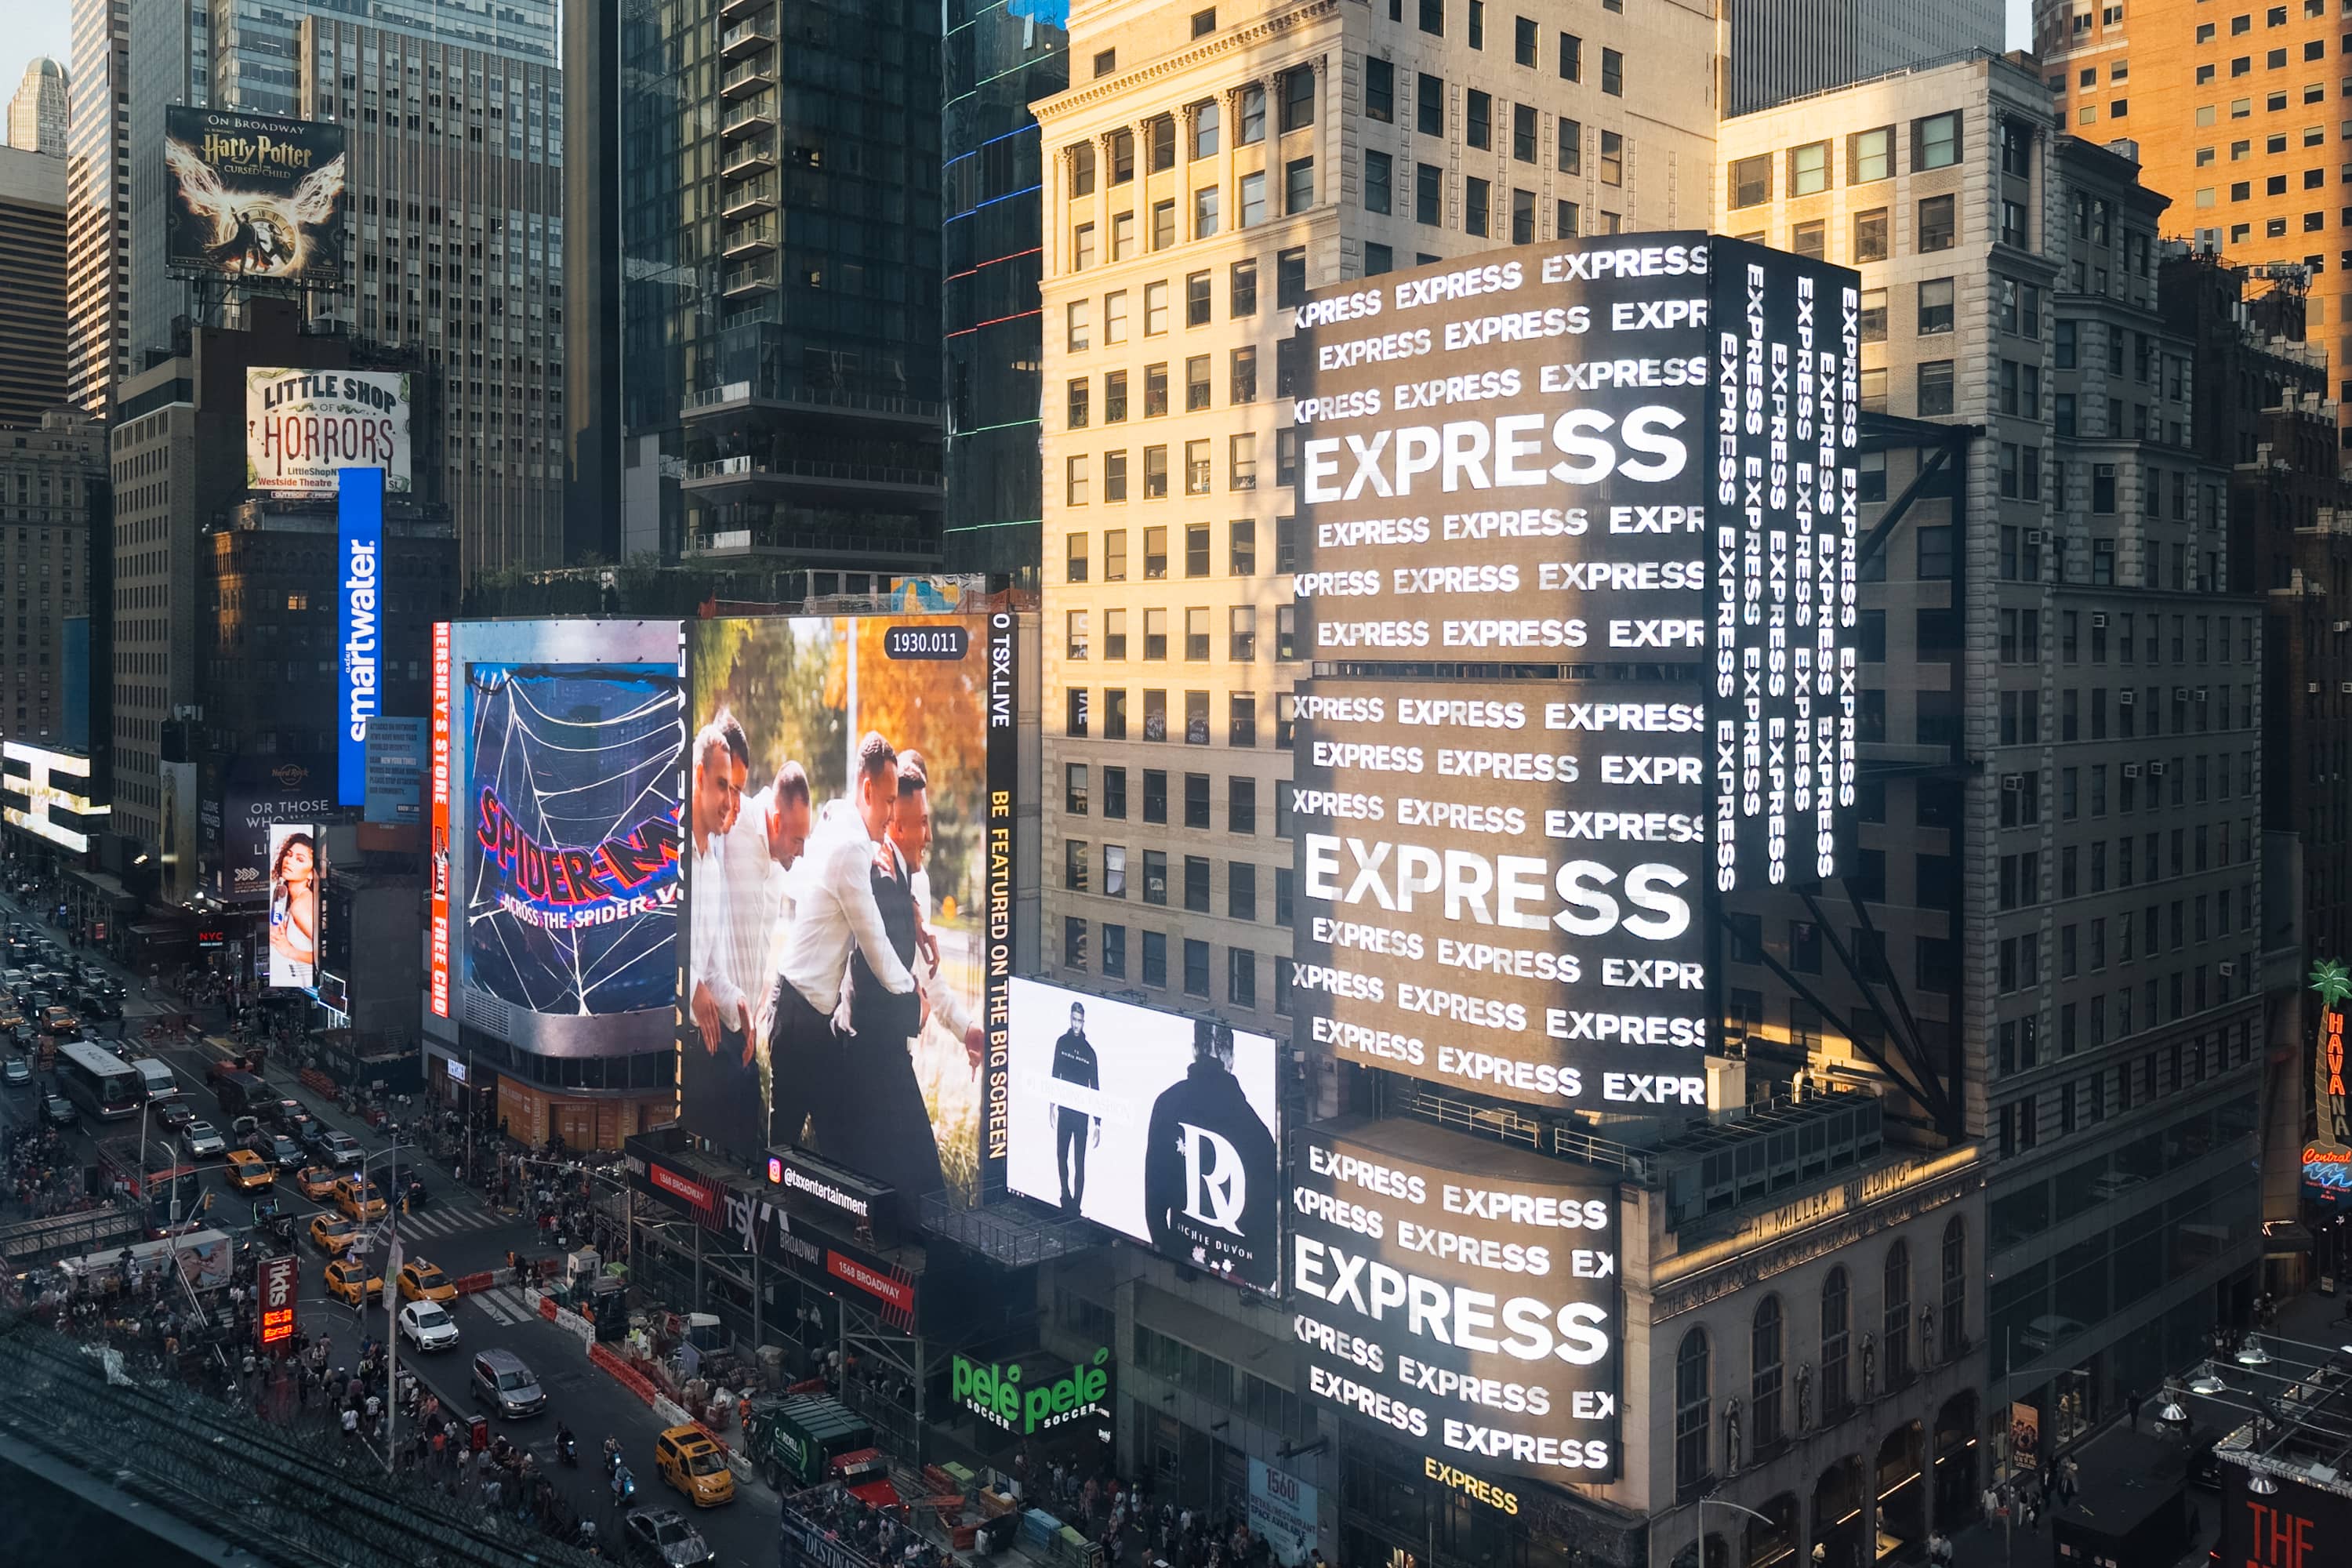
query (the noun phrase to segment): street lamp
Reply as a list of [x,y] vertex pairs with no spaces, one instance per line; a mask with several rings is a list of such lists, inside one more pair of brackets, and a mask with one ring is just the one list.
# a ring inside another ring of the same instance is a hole
[[1778,1528],[1778,1521],[1759,1511],[1731,1500],[1711,1497],[1698,1498],[1698,1529],[1694,1544],[1696,1561],[1696,1568],[1707,1568],[1705,1551],[1706,1533],[1705,1528],[1705,1509],[1710,1506],[1729,1509],[1774,1528]]

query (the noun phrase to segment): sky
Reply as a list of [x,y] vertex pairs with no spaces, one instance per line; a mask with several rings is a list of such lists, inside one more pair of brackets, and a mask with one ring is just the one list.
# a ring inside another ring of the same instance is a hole
[[[11,16],[0,29],[0,68],[8,86],[0,89],[0,96],[12,92],[26,62],[45,53],[70,66],[70,0],[20,0],[8,7]],[[2008,0],[2008,41],[2011,47],[2023,47],[2030,39],[2030,0]]]

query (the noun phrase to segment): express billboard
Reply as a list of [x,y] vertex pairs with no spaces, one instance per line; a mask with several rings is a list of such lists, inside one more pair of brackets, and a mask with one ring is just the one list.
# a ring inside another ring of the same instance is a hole
[[270,876],[268,918],[268,945],[266,980],[269,986],[309,990],[316,985],[322,865],[317,829],[310,824],[278,823],[268,828]]
[[253,366],[247,370],[246,484],[250,490],[280,496],[333,496],[339,492],[341,469],[382,469],[385,492],[403,495],[412,491],[412,384],[405,373]]
[[176,272],[306,283],[339,283],[345,275],[343,222],[347,205],[344,128],[340,125],[240,111],[167,105],[163,154],[169,177],[165,265]]
[[1711,991],[1706,893],[1822,879],[1843,864],[1856,761],[1859,288],[1853,272],[1701,233],[1567,240],[1335,286],[1297,310],[1307,374],[1292,411],[1300,431],[1298,596],[1311,657],[1332,670],[1298,699],[1299,799],[1317,822],[1295,837],[1295,874],[1318,923],[1300,930],[1293,993],[1316,1043],[1409,1074],[1533,1103],[1702,1104]]
[[1099,1223],[1177,1261],[1267,1292],[1279,1289],[1279,1052],[1271,1037],[1017,977],[1010,988],[1009,1190]]
[[1619,1279],[1620,1205],[1614,1184],[1598,1173],[1414,1121],[1336,1122],[1302,1131],[1295,1142],[1286,1218],[1294,1332],[1306,1352],[1314,1399],[1477,1471],[1571,1482],[1607,1482],[1619,1475],[1622,1321]]
[[452,722],[446,805],[456,892],[450,940],[461,1018],[522,1049],[551,1056],[603,1056],[653,1050],[668,1037],[675,1001],[684,709],[677,622],[582,620],[456,623],[451,628]]
[[703,619],[688,626],[692,775],[687,826],[689,946],[680,980],[681,1114],[688,1129],[740,1155],[794,1142],[892,1187],[907,1221],[935,1194],[964,1205],[1003,1186],[1005,1054],[1003,984],[1010,973],[1012,841],[1017,773],[1013,706],[1014,616],[999,615]]
[[1488,1094],[1558,1106],[1706,1105],[1703,1053],[1710,1020],[1702,898],[1707,877],[1710,825],[1704,706],[1687,682],[1665,700],[1620,682],[1507,682],[1478,689],[1433,680],[1315,680],[1299,683],[1293,813],[1299,921],[1294,929],[1293,998],[1310,1041],[1337,1057]]

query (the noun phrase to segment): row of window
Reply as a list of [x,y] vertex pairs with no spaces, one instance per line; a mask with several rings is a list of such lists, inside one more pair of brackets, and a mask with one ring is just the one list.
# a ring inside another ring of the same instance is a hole
[[[1168,692],[1163,688],[1141,690],[1140,730],[1130,736],[1129,693],[1125,688],[1105,688],[1100,694],[1099,714],[1090,688],[1070,687],[1066,689],[1065,735],[1078,739],[1096,734],[1108,741],[1137,739],[1157,744],[1170,740]],[[1258,699],[1253,693],[1227,693],[1226,744],[1238,748],[1254,748],[1259,744]],[[1210,693],[1205,690],[1183,690],[1181,742],[1186,744],[1205,746],[1211,743]],[[1274,740],[1275,749],[1290,750],[1295,730],[1295,698],[1286,692],[1277,699]],[[1277,658],[1286,661],[1297,658],[1294,607],[1285,606],[1278,612]],[[1277,832],[1286,833],[1288,795],[1286,785],[1276,802]]]
[[[1226,437],[1226,489],[1235,492],[1255,490],[1258,482],[1256,434],[1244,431]],[[1199,496],[1214,491],[1211,438],[1196,438],[1182,444],[1182,494]],[[1144,500],[1169,497],[1169,446],[1154,445],[1141,448],[1140,495]],[[1130,498],[1129,454],[1124,448],[1102,453],[1102,500],[1107,504],[1123,503]],[[1072,508],[1089,504],[1092,489],[1093,455],[1080,454],[1066,458],[1064,504]],[[1295,430],[1286,428],[1277,433],[1284,460],[1281,482],[1286,484],[1296,448]]]
[[[1170,610],[1160,607],[1140,610],[1140,644],[1130,642],[1130,612],[1121,607],[1101,611],[1103,630],[1102,655],[1106,661],[1123,661],[1137,654],[1146,662],[1164,661],[1170,658]],[[1254,605],[1233,605],[1227,607],[1223,657],[1233,663],[1251,663],[1259,656],[1258,611]],[[1206,606],[1185,607],[1181,657],[1187,662],[1206,662],[1212,658],[1213,610]],[[1088,660],[1092,650],[1093,613],[1086,610],[1066,611],[1065,658],[1074,661]],[[1296,641],[1291,606],[1282,606],[1278,619],[1284,629],[1279,642],[1287,648]],[[1294,657],[1295,650],[1280,655],[1286,658]]]
[[[1781,192],[1790,199],[1825,193],[1837,182],[1832,142],[1825,140],[1792,148],[1780,154],[1764,153],[1731,161],[1728,176],[1729,207],[1736,210],[1765,205],[1774,199],[1776,165],[1785,165]],[[1963,113],[1956,110],[1911,121],[1909,172],[1918,173],[1957,165],[1963,153]],[[1895,175],[1896,127],[1890,125],[1852,133],[1845,138],[1845,184],[1850,186],[1882,182]]]
[[[1950,195],[1922,198],[1916,205],[1916,222],[1912,232],[1912,254],[1928,254],[1952,249],[1957,242],[1957,199]],[[1852,214],[1847,262],[1856,266],[1888,259],[1893,254],[1888,208],[1882,205]],[[1813,219],[1791,224],[1787,247],[1794,253],[1818,259],[1829,259],[1827,219]],[[2013,218],[2021,236],[2026,220],[2021,205],[2004,202],[2004,241],[2026,247],[2023,237],[2010,238],[2008,226]],[[1766,237],[1760,230],[1738,237],[1762,243]]]
[[[1164,990],[1171,988],[1168,933],[1151,930],[1139,930],[1135,968],[1130,974],[1129,931],[1125,925],[1104,922],[1097,929],[1100,944],[1090,952],[1088,922],[1078,917],[1064,917],[1062,963],[1066,969],[1082,973],[1096,966],[1106,980],[1135,980],[1147,988]],[[1227,948],[1223,1003],[1254,1010],[1257,1007],[1259,955],[1247,949]],[[1183,995],[1204,1000],[1219,1000],[1212,991],[1212,947],[1205,940],[1181,938],[1181,989]],[[1286,1016],[1290,1009],[1290,968],[1277,954],[1273,960],[1275,1013]]]
[[[1258,400],[1257,350],[1252,345],[1234,349],[1229,352],[1226,379],[1228,405],[1246,405]],[[1183,363],[1183,412],[1211,410],[1215,405],[1211,355],[1190,356]],[[1166,416],[1171,411],[1170,363],[1162,362],[1143,366],[1139,415],[1147,419]],[[1110,425],[1126,421],[1131,413],[1129,372],[1108,371],[1102,376],[1101,423]],[[1066,385],[1066,429],[1087,428],[1091,422],[1095,409],[1092,377],[1072,377]]]
[[[2197,107],[2194,112],[2194,124],[2199,128],[2211,128],[2220,122],[2221,105],[2208,104]],[[2265,94],[2263,108],[2265,113],[2284,112],[2289,108],[2291,95],[2288,89],[2275,89]],[[2301,90],[2300,102],[2306,106],[2324,103],[2327,96],[2324,83],[2306,83]],[[2226,106],[2229,119],[2234,121],[2251,118],[2254,111],[2251,97],[2232,100]]]
[[[2087,612],[2089,660],[2094,664],[2107,663],[2112,633],[2118,663],[2144,662],[2153,667],[2164,664],[2166,618],[2160,612]],[[2231,616],[2173,613],[2169,618],[2169,658],[2172,663],[2232,663]],[[2042,612],[2031,608],[2001,611],[1998,648],[2001,662],[2039,663],[2046,649]],[[2062,662],[2072,665],[2083,662],[2085,612],[2068,610],[2056,614]],[[2235,660],[2252,665],[2256,658],[2253,617],[2235,616],[2237,634]]]
[[[2158,1052],[2148,1052],[2139,1063],[2121,1063],[2036,1091],[1995,1108],[1997,1152],[2005,1159],[2032,1151],[2043,1138],[2045,1121],[2054,1121],[2056,1134],[2070,1134],[2105,1121],[2111,1109],[2118,1114],[2158,1099]],[[2245,1025],[2233,1049],[2226,1029],[2210,1039],[2212,1057],[2209,1067],[2206,1038],[2170,1047],[2170,1093],[2179,1091],[2250,1059]],[[2061,1057],[2106,1045],[2103,995],[2089,998],[2089,1038],[2077,1045],[2074,1003],[2060,1007]],[[2131,1181],[2113,1180],[2097,1194],[2102,1201],[2114,1201],[2124,1190],[2209,1151],[2210,1143],[2181,1150],[2176,1159]],[[2133,1034],[2129,988],[2118,994],[2123,1005],[2116,1041]],[[2005,1022],[2021,1038],[2031,1034],[2036,1020],[2029,1016]],[[2146,1028],[2158,1026],[2153,1016],[2155,982],[2151,981]],[[2179,975],[2175,974],[2175,1019],[2188,1016],[2179,1004]],[[2221,1115],[2233,1126],[2239,1117],[2233,1102]],[[2203,994],[2205,965],[2197,969],[2200,996]],[[2250,991],[2242,977],[2235,986],[2241,999]],[[2220,1004],[2227,1005],[2229,983],[2225,980]],[[2043,1113],[2045,1098],[2054,1117]]]
[[[1129,858],[1128,847],[1118,844],[1100,844],[1100,887],[1094,880],[1092,847],[1081,839],[1064,839],[1064,888],[1073,893],[1097,892],[1108,899],[1125,900],[1129,896]],[[1260,920],[1259,868],[1250,862],[1234,861],[1227,864],[1225,918],[1252,922]],[[1187,912],[1215,914],[1212,895],[1212,861],[1204,856],[1180,857],[1182,880],[1179,903]],[[1165,850],[1145,849],[1140,854],[1139,898],[1147,906],[1166,907],[1171,903],[1170,856]],[[1290,869],[1276,868],[1273,919],[1276,925],[1288,926],[1291,909]]]
[[[1535,20],[1523,16],[1513,18],[1513,64],[1528,68],[1539,68],[1539,30]],[[1583,41],[1579,36],[1558,32],[1555,57],[1559,77],[1566,81],[1583,80]],[[1417,26],[1422,33],[1439,37],[1446,37],[1447,0],[1417,0]],[[1485,49],[1486,0],[1466,0],[1465,39],[1472,51]],[[1622,56],[1616,48],[1602,48],[1601,84],[1605,93],[1622,94]],[[1402,0],[1389,0],[1390,20],[1402,21]],[[1622,0],[1600,0],[1602,11],[1622,13]]]
[[[1165,335],[1172,325],[1171,283],[1161,279],[1144,283],[1139,290],[1123,289],[1108,293],[1100,300],[1105,344],[1127,342],[1134,314],[1136,296],[1139,292],[1144,337]],[[1227,269],[1227,318],[1244,319],[1256,316],[1259,301],[1257,260],[1253,258],[1233,262]],[[1303,247],[1280,251],[1276,258],[1276,308],[1288,309],[1305,301],[1306,258]],[[1183,324],[1186,328],[1207,326],[1213,319],[1213,271],[1201,270],[1183,277]],[[1083,297],[1066,304],[1066,344],[1069,353],[1084,353],[1095,347],[1096,300]]]
[[[1853,1413],[1861,1397],[1906,1385],[1931,1353],[1948,1362],[1968,1352],[1967,1295],[1969,1272],[1965,1218],[1955,1215],[1944,1226],[1938,1267],[1939,1289],[1914,1321],[1913,1268],[1908,1240],[1899,1237],[1890,1244],[1879,1270],[1877,1332],[1857,1331],[1856,1306],[1848,1268],[1833,1267],[1824,1279],[1815,1315],[1814,1356],[1791,1352],[1790,1325],[1780,1294],[1771,1292],[1758,1303],[1750,1321],[1746,1398],[1751,1453],[1763,1454],[1788,1437],[1787,1368],[1791,1362],[1819,1363],[1820,1425],[1832,1426]],[[1677,1495],[1696,1494],[1709,1479],[1715,1386],[1713,1350],[1707,1330],[1696,1327],[1685,1332],[1675,1352],[1675,1465]]]
[[[1227,523],[1226,572],[1234,577],[1255,576],[1259,564],[1257,521],[1240,517]],[[1212,524],[1182,525],[1182,574],[1187,580],[1213,576]],[[1170,575],[1169,529],[1158,525],[1141,530],[1141,576],[1146,581],[1164,580]],[[1126,582],[1129,574],[1129,531],[1116,529],[1103,532],[1102,582]],[[1090,533],[1076,530],[1066,536],[1065,581],[1070,584],[1087,584],[1093,574]],[[1286,574],[1296,570],[1297,522],[1291,516],[1276,519],[1274,571]]]

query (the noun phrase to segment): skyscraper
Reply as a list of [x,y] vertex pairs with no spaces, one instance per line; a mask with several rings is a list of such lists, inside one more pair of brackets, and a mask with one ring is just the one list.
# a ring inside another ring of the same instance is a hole
[[943,196],[945,349],[947,359],[947,504],[943,545],[950,570],[1034,571],[1038,564],[1043,502],[1039,447],[1043,335],[1039,290],[1042,279],[1043,173],[1037,126],[1028,106],[1067,87],[1066,0],[988,0],[951,8],[942,49],[945,172]]
[[129,114],[131,91],[128,69],[129,0],[75,0],[73,10],[73,65],[69,79],[72,111],[68,141],[68,396],[75,405],[95,414],[106,413],[115,384],[130,368],[129,285],[130,205]]
[[0,151],[0,424],[37,426],[44,413],[66,402],[66,164],[63,160],[11,148]]
[[[220,6],[192,5],[185,0],[130,0],[128,31],[129,329],[134,357],[172,351],[173,320],[198,313],[201,298],[194,284],[169,276],[164,252],[170,200],[163,153],[165,113],[174,104],[298,117],[304,112],[305,63],[299,31],[308,13],[409,37],[479,50],[501,59],[551,68],[556,53],[554,0],[493,5],[479,0],[330,0],[297,10],[245,0]],[[357,110],[352,129],[407,132],[413,148],[434,151],[451,94],[420,76],[409,102]],[[555,128],[543,103],[536,130],[545,139]],[[351,212],[359,216],[366,193],[352,182]],[[516,138],[533,128],[527,121],[501,128]],[[400,119],[370,120],[370,112]]]
[[2004,46],[2006,22],[2002,0],[1939,0],[1923,5],[1912,0],[1726,0],[1723,12],[1724,113],[1744,115],[1782,101],[1864,79],[1897,68],[1976,48],[1998,54]]
[[7,144],[13,148],[58,157],[67,155],[70,113],[67,72],[55,59],[42,56],[28,63],[18,89],[8,105]]
[[[613,28],[577,52],[592,77],[569,121],[599,171],[626,165],[566,216],[591,318],[618,326],[619,359],[571,360],[572,548],[610,557],[651,552],[763,564],[919,573],[937,566],[940,527],[940,11],[917,0],[889,0],[862,12],[799,5],[786,16],[776,0],[667,0],[618,14],[584,7],[582,27]],[[619,370],[619,408],[609,404],[613,369]],[[621,441],[597,439],[618,418]],[[617,62],[602,54],[617,35]]]

